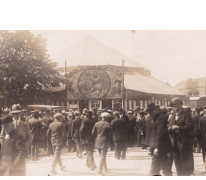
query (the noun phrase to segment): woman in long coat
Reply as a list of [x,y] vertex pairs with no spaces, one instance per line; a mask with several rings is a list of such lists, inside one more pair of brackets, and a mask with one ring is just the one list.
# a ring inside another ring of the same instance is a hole
[[145,146],[148,147],[150,146],[151,138],[151,133],[152,129],[153,121],[152,117],[148,114],[145,118],[145,127],[146,131],[145,140]]

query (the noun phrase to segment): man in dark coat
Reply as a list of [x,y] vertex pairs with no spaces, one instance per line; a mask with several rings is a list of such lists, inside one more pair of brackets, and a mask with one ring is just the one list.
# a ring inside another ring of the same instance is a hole
[[[199,143],[199,138],[198,140],[199,133],[199,129],[200,113],[200,108],[196,108],[195,110],[195,114],[193,116],[192,114],[193,125],[194,129],[193,127],[194,132],[193,130],[194,138],[194,142],[193,151],[199,153],[200,153],[201,147]],[[196,148],[197,146],[197,150],[195,150]]]
[[[126,149],[127,131],[127,126],[128,128],[126,121],[120,118],[119,116],[119,112],[117,111],[116,110],[113,114],[115,118],[111,123],[111,127],[113,136],[113,140],[115,144],[115,158],[120,159],[120,157],[123,159],[125,159],[126,153]],[[122,157],[121,156],[122,153]]]
[[112,134],[111,133],[111,125],[107,121],[110,115],[106,112],[105,112],[101,114],[102,119],[101,121],[96,123],[93,129],[92,134],[96,139],[95,140],[95,146],[98,150],[101,158],[100,159],[99,173],[100,175],[104,175],[103,170],[104,167],[104,171],[107,172],[106,154],[107,154],[108,149],[109,145],[109,141]]
[[199,124],[198,128],[199,128],[198,140],[202,149],[203,163],[204,161],[205,171],[206,169],[206,106],[203,107],[204,115],[203,117],[200,117]]
[[44,140],[44,147],[47,151],[47,156],[53,155],[54,154],[53,152],[52,143],[51,145],[51,140],[46,137],[46,136],[49,126],[53,121],[53,120],[50,115],[50,111],[48,110],[47,110],[45,115],[42,119],[42,122],[44,122],[46,126],[44,126],[43,130],[45,142]]
[[129,121],[128,132],[128,143],[130,147],[133,147],[134,145],[135,134],[136,124],[136,117],[134,116],[132,111],[128,111],[127,113]]
[[101,158],[100,161],[99,172],[97,172],[101,175],[104,175],[103,170],[104,167],[104,172],[107,172],[107,166],[106,157],[109,146],[109,141],[112,134],[111,131],[111,125],[106,121],[108,120],[110,116],[109,113],[105,112],[101,114],[102,120],[94,125],[93,132],[92,130],[92,135],[96,138],[95,141],[95,146],[98,150]]
[[81,141],[83,145],[86,150],[87,157],[86,166],[92,170],[94,170],[96,167],[93,156],[95,140],[91,133],[92,133],[93,128],[95,123],[92,119],[92,112],[90,111],[88,111],[86,115],[86,118],[83,119],[80,129],[80,135]]
[[41,139],[42,125],[39,119],[39,111],[35,111],[33,112],[33,116],[32,118],[28,120],[28,122],[32,136],[31,151],[31,157],[33,161],[36,160],[38,160],[39,148],[39,146]]
[[97,108],[93,108],[92,111],[93,112],[92,119],[95,123],[98,122],[98,117]]
[[62,165],[61,156],[61,151],[63,146],[66,139],[66,131],[64,126],[62,122],[62,114],[60,113],[56,113],[54,116],[54,122],[52,122],[49,126],[47,133],[47,137],[50,139],[51,139],[52,144],[54,153],[54,156],[52,164],[52,169],[51,173],[56,174],[57,174],[55,168],[57,164],[57,162],[62,171],[66,167]]
[[72,138],[73,139],[74,139],[76,145],[77,157],[82,158],[82,151],[80,141],[80,129],[82,121],[82,119],[80,117],[80,112],[78,111],[76,111],[74,112],[75,118],[72,122],[71,134]]
[[193,125],[191,117],[188,113],[185,113],[182,107],[183,103],[179,98],[175,98],[171,100],[171,105],[173,108],[174,113],[173,113],[168,125],[171,137],[171,140],[173,148],[174,160],[178,176],[179,175],[184,175],[182,176],[191,175],[193,172],[193,166],[191,163],[191,154],[193,142],[192,143],[193,135]]
[[74,139],[72,137],[72,124],[74,119],[73,118],[73,113],[69,113],[68,116],[68,120],[65,126],[65,127],[67,134],[68,148],[68,152],[72,152],[72,148],[74,153],[75,151],[76,153],[76,147]]
[[2,118],[2,125],[6,134],[3,139],[2,142],[2,149],[1,154],[2,156],[0,170],[0,174],[6,176],[10,175],[11,176],[25,176],[26,170],[26,162],[25,162],[27,155],[27,150],[25,142],[22,136],[20,136],[17,132],[13,121],[13,117],[11,115],[7,115]]
[[[171,168],[170,157],[172,153],[172,147],[168,130],[167,123],[168,125],[168,120],[167,109],[163,107],[156,106],[153,102],[152,104],[149,104],[147,110],[150,115],[154,121],[152,129],[152,139],[150,149],[151,152],[155,152],[153,154],[150,172],[149,174],[153,176],[156,175],[160,175],[160,170],[162,169],[165,176],[172,176]],[[164,112],[162,111],[165,110]]]

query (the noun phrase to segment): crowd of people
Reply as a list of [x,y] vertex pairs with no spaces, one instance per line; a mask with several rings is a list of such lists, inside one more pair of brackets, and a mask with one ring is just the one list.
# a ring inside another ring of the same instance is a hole
[[174,161],[178,176],[192,175],[194,171],[194,163],[193,152],[202,152],[204,165],[206,170],[206,106],[201,108],[192,109],[187,106],[183,106],[183,102],[178,98],[174,98],[171,102],[170,107],[160,106],[153,103],[142,109],[139,106],[126,112],[122,109],[118,109],[114,110],[93,108],[92,111],[85,109],[81,112],[77,110],[52,110],[38,111],[40,110],[31,111],[24,109],[18,104],[13,105],[11,111],[7,109],[0,111],[1,115],[1,133],[0,137],[1,147],[1,156],[0,175],[26,175],[26,159],[30,157],[33,162],[39,160],[39,148],[42,147],[48,156],[53,157],[51,174],[58,174],[56,169],[57,163],[62,171],[66,166],[62,164],[61,157],[62,147],[67,146],[69,152],[76,152],[77,158],[81,158],[86,154],[86,166],[92,171],[97,168],[96,164],[94,160],[93,153],[97,150],[100,156],[99,170],[98,173],[103,176],[107,171],[107,164],[106,157],[108,150],[114,151],[114,157],[118,160],[125,160],[126,156],[127,148],[138,146],[145,150],[149,147],[148,156],[152,156],[152,160],[149,175],[160,175],[161,169],[165,175],[172,176],[172,166]]

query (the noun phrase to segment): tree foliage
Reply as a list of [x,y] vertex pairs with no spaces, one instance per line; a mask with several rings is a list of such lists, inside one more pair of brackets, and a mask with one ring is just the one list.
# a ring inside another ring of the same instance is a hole
[[190,95],[195,95],[193,96],[198,95],[199,95],[199,89],[198,91],[199,86],[197,81],[191,78],[190,78],[186,81],[185,86],[186,90],[187,88],[187,95],[192,96]]
[[60,82],[63,82],[63,78],[60,74],[55,68],[57,67],[57,63],[52,62],[47,52],[46,45],[46,39],[43,39],[41,35],[35,36],[29,31],[0,31],[0,96],[1,100],[10,105],[15,103],[19,103],[24,105],[32,103],[36,101],[40,98],[46,93],[43,89],[50,86],[54,87],[60,85]]

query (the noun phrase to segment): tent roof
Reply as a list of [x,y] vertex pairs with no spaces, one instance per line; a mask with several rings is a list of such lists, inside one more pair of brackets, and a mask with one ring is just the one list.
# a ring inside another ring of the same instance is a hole
[[167,85],[156,79],[151,76],[144,76],[139,74],[129,75],[127,73],[124,77],[124,84],[126,89],[135,90],[141,92],[156,94],[160,94],[177,95],[184,95],[183,93],[176,89],[168,85]]
[[125,63],[125,67],[129,67],[146,68],[137,62],[129,58],[110,47],[102,42],[93,37],[89,35],[79,41],[71,45],[58,54],[54,60],[58,61],[66,59],[68,67],[73,66],[96,66],[107,65],[122,66],[122,59],[124,59]]

